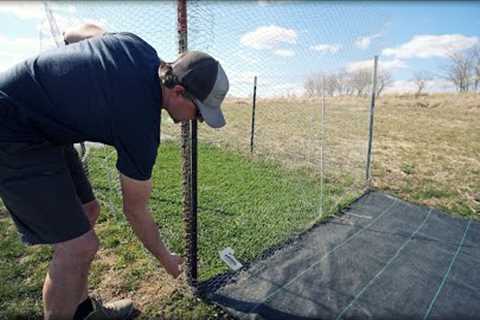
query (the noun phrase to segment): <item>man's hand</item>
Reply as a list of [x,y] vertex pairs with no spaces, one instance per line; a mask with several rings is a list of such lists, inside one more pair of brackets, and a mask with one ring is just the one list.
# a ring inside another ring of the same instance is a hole
[[168,273],[174,278],[176,278],[183,272],[182,267],[184,260],[182,257],[178,256],[174,253],[172,253],[164,263],[164,267],[167,272]]
[[99,26],[91,23],[88,23],[68,29],[63,33],[65,44],[69,44],[74,43],[79,41],[97,36],[103,35],[105,32],[105,30]]

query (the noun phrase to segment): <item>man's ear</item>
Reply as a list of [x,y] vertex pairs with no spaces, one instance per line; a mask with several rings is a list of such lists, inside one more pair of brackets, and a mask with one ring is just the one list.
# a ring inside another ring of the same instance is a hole
[[179,95],[183,95],[185,91],[185,88],[182,86],[177,84],[176,86],[175,84],[174,91],[177,96]]

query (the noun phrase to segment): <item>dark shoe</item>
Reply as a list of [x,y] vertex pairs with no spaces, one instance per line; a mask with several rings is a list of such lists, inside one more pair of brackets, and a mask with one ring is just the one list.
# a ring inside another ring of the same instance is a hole
[[130,299],[125,299],[104,304],[102,302],[100,299],[90,297],[93,306],[93,310],[84,320],[127,320],[132,315],[134,310],[133,303]]

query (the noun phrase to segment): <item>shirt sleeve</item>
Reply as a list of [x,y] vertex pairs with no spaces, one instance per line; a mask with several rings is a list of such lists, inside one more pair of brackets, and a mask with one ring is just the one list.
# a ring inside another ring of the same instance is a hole
[[145,98],[147,94],[142,92],[139,88],[135,89],[135,86],[141,81],[136,81],[137,83],[132,82],[129,86],[133,91],[138,91],[139,93],[133,96],[127,95],[123,96],[125,100],[123,105],[118,105],[115,111],[113,126],[113,132],[114,146],[117,151],[117,162],[116,167],[121,173],[131,178],[138,180],[148,180],[151,176],[159,145],[159,123],[156,119],[158,115],[152,110],[159,107],[151,103]]
[[127,130],[128,134],[123,134],[117,137],[115,144],[115,147],[117,151],[117,160],[116,167],[122,174],[137,180],[147,180],[151,178],[153,168],[156,159],[159,142],[157,137],[154,133],[154,129],[147,132],[138,128],[130,128],[133,130]]

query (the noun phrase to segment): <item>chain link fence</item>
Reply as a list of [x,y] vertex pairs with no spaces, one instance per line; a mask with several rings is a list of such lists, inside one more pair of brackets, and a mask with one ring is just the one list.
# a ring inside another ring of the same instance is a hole
[[[215,130],[200,123],[198,131],[198,273],[202,288],[208,291],[214,290],[234,275],[235,261],[227,261],[232,257],[246,267],[279,249],[315,224],[323,221],[362,194],[367,186],[365,177],[369,133],[368,128],[370,98],[360,93],[327,90],[329,75],[352,72],[358,66],[371,70],[388,18],[368,3],[261,1],[189,1],[187,5],[188,19],[188,49],[208,52],[221,62],[230,80],[230,90],[223,106],[227,124],[224,128]],[[81,22],[97,22],[110,32],[127,31],[137,34],[153,46],[162,60],[173,61],[177,54],[177,3],[173,1],[149,2],[54,2],[47,3],[59,30]],[[165,242],[175,250],[184,253],[184,245],[181,206],[180,128],[163,112],[159,156],[153,178],[155,189],[152,196],[151,205]],[[116,156],[112,147],[103,146],[89,152],[87,160],[94,189],[106,212],[102,221],[111,219],[127,229],[125,221],[121,216],[121,195],[114,164]],[[46,19],[40,32],[41,49],[45,49],[54,45],[51,22]],[[117,242],[127,248],[133,237],[119,234]],[[371,84],[369,78],[363,90],[367,93]]]
[[[379,38],[388,18],[368,4],[310,2],[194,2],[189,5],[189,19],[198,23],[189,23],[189,49],[207,51],[221,61],[230,79],[231,91],[224,105],[227,126],[219,130],[211,129],[204,125],[199,128],[199,144],[209,146],[199,152],[199,250],[200,279],[205,281],[207,292],[222,284],[232,276],[226,262],[219,258],[219,252],[232,247],[236,259],[244,264],[259,260],[277,250],[316,223],[321,222],[362,194],[365,190],[368,141],[368,125],[370,98],[364,95],[340,95],[328,91],[328,76],[342,71],[353,73],[356,66],[352,62],[361,61],[365,70],[373,71],[373,58],[380,43],[373,44],[373,40]],[[231,152],[240,158],[213,165],[209,153],[218,148],[222,152]],[[306,92],[308,79],[315,79],[315,93]],[[371,75],[366,81],[364,92],[368,93],[371,86]],[[174,127],[166,122],[163,132],[170,132]],[[249,164],[247,169],[241,166],[244,162]]]

